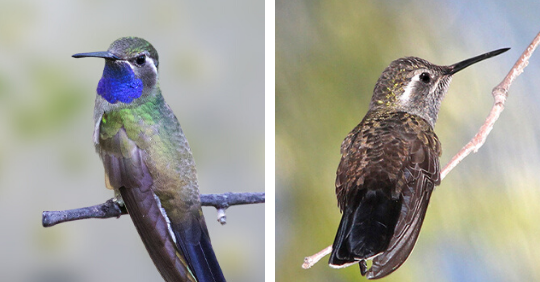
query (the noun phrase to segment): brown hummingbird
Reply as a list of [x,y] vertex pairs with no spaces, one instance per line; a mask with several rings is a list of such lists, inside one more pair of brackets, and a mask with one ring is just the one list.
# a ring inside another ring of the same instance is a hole
[[[341,160],[338,167],[335,186],[339,207],[343,215],[333,245],[329,263],[331,267],[340,268],[359,262],[361,274],[370,279],[381,278],[393,272],[403,264],[412,251],[418,237],[421,227],[434,186],[440,184],[440,165],[441,145],[434,129],[441,103],[446,93],[453,74],[473,64],[505,52],[511,48],[504,48],[477,56],[449,66],[439,66],[417,57],[401,58],[392,62],[383,72],[375,86],[368,112],[359,125],[348,134],[341,146]],[[367,259],[372,259],[372,267],[367,269]]]

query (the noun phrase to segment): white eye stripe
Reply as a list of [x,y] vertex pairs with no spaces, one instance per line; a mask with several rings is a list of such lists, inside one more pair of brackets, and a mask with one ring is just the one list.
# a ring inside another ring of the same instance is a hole
[[420,74],[418,74],[413,77],[412,77],[410,82],[405,86],[403,94],[398,98],[403,102],[406,102],[410,99],[412,92],[413,91],[415,82],[419,81],[419,78]]
[[[146,55],[145,54],[146,58],[146,63],[150,63],[150,64],[154,70],[155,73],[157,73],[157,69],[155,64],[153,60],[153,59]],[[135,71],[134,67],[135,67],[132,62],[128,60],[129,61],[123,61],[125,62],[131,67],[132,71]]]
[[149,62],[156,73],[157,73],[157,70],[156,65],[151,57],[147,56],[146,57],[147,64]]

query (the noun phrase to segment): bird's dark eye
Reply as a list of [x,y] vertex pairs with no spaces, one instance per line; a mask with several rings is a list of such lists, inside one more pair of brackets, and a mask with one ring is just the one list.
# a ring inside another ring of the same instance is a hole
[[146,56],[145,55],[141,55],[136,58],[136,63],[140,66],[144,65],[144,64],[146,60]]
[[431,79],[430,74],[426,72],[422,73],[421,73],[419,77],[421,81],[427,84],[428,83],[430,83]]

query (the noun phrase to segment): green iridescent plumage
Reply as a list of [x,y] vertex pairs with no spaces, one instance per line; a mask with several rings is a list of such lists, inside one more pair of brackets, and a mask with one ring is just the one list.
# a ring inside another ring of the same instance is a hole
[[[133,37],[126,37],[115,41],[106,52],[97,52],[73,55],[77,57],[98,57],[106,59],[104,73],[98,89],[94,114],[95,125],[94,138],[95,147],[104,164],[106,186],[116,192],[120,201],[124,203],[151,257],[165,281],[225,281],[211,245],[200,203],[195,163],[186,138],[175,116],[161,94],[158,81],[158,56],[156,50],[145,40]],[[141,80],[144,87],[140,93],[132,91],[130,79]],[[131,99],[124,99],[118,89],[126,89]],[[131,100],[134,93],[140,95]],[[105,89],[101,94],[100,88]]]

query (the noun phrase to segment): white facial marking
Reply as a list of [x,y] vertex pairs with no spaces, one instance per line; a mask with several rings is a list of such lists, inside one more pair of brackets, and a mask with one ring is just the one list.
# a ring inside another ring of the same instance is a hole
[[155,73],[157,73],[157,69],[155,64],[153,60],[153,59],[148,56],[146,56],[146,59],[147,63],[151,63],[150,64],[154,70]]
[[127,61],[121,61],[126,64],[130,67],[133,72],[134,72],[134,67],[131,62]]
[[417,81],[419,81],[419,78],[420,74],[418,74],[413,77],[412,77],[410,82],[405,86],[403,94],[398,98],[402,101],[402,102],[407,103],[409,100],[411,96],[413,89],[414,91],[414,86]]

